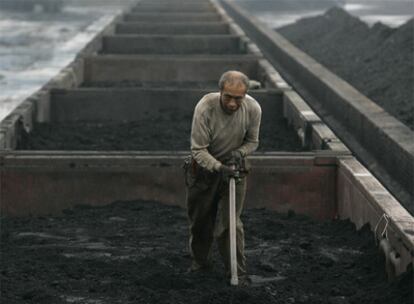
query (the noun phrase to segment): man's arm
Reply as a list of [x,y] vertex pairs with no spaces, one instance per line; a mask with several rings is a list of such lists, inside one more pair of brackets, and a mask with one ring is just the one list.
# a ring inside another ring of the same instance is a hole
[[250,154],[255,151],[258,147],[259,143],[259,133],[261,120],[261,116],[262,112],[260,107],[257,103],[257,107],[254,108],[249,126],[247,130],[245,138],[243,143],[241,147],[236,150],[240,151],[243,157]]
[[211,130],[208,123],[208,118],[205,112],[203,112],[199,103],[196,107],[194,113],[192,124],[191,135],[191,148],[192,156],[200,166],[210,171],[219,171],[221,166],[221,162],[219,161],[210,154],[208,150],[211,138]]

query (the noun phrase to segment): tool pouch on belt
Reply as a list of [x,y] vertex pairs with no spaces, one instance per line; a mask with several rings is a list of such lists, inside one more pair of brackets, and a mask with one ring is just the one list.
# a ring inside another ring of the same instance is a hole
[[185,183],[187,187],[191,187],[194,183],[196,179],[198,166],[195,160],[190,155],[185,158],[183,166],[184,171]]
[[190,156],[185,159],[183,167],[185,176],[185,183],[188,188],[193,187],[197,180],[198,187],[208,187],[209,185],[217,174],[217,172],[211,172],[198,165],[196,161]]

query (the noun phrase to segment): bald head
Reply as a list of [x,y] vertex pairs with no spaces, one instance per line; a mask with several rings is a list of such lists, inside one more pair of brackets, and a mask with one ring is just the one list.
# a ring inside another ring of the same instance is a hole
[[235,71],[231,70],[233,71],[228,71],[223,74],[220,78],[219,83],[219,88],[222,92],[225,86],[230,86],[234,87],[243,86],[247,92],[249,85],[249,78],[244,74],[238,71]]

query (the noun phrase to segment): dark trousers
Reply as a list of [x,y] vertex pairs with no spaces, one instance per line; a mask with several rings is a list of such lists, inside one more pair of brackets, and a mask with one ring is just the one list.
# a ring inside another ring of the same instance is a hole
[[[196,170],[190,167],[186,171],[187,197],[187,207],[189,223],[190,236],[189,243],[190,251],[193,261],[193,267],[207,267],[210,263],[212,244],[215,237],[218,244],[218,248],[223,260],[227,274],[229,274],[230,268],[230,250],[229,227],[229,184],[228,180],[224,179],[220,173],[214,172],[209,172],[197,166]],[[246,262],[244,254],[244,232],[242,222],[240,218],[243,208],[246,189],[246,177],[242,177],[236,184],[236,217],[238,274],[242,275],[246,273]]]

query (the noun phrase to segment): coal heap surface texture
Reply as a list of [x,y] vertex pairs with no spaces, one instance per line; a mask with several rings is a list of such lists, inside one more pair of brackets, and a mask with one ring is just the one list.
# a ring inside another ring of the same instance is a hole
[[359,19],[352,16],[342,9],[336,7],[327,11],[324,15],[302,19],[293,24],[276,29],[290,41],[333,72],[338,75],[409,127],[414,130],[414,95],[413,91],[414,85],[414,18],[397,28],[391,28],[379,23],[370,27]]
[[[190,137],[192,114],[172,110],[160,112],[158,116],[153,116],[133,122],[85,122],[63,123],[51,123],[37,124],[32,133],[24,135],[17,149],[24,150],[97,150],[127,151],[135,150],[143,151],[166,150],[190,150]],[[288,126],[284,118],[275,118],[270,122],[261,125],[259,151],[299,151],[303,150],[299,139],[294,130]]]
[[412,271],[392,283],[387,283],[381,258],[370,232],[366,227],[356,232],[353,225],[346,221],[332,221],[318,222],[291,212],[284,215],[261,209],[247,209],[243,216],[246,233],[246,252],[249,272],[252,279],[252,285],[248,287],[231,287],[224,278],[222,264],[216,250],[213,256],[214,268],[210,273],[190,273],[186,271],[191,262],[187,247],[188,229],[185,210],[155,202],[132,201],[128,202],[118,202],[102,207],[79,206],[65,211],[61,216],[6,218],[1,218],[1,303],[158,303],[319,303],[359,303],[408,304],[413,302],[413,282]]

